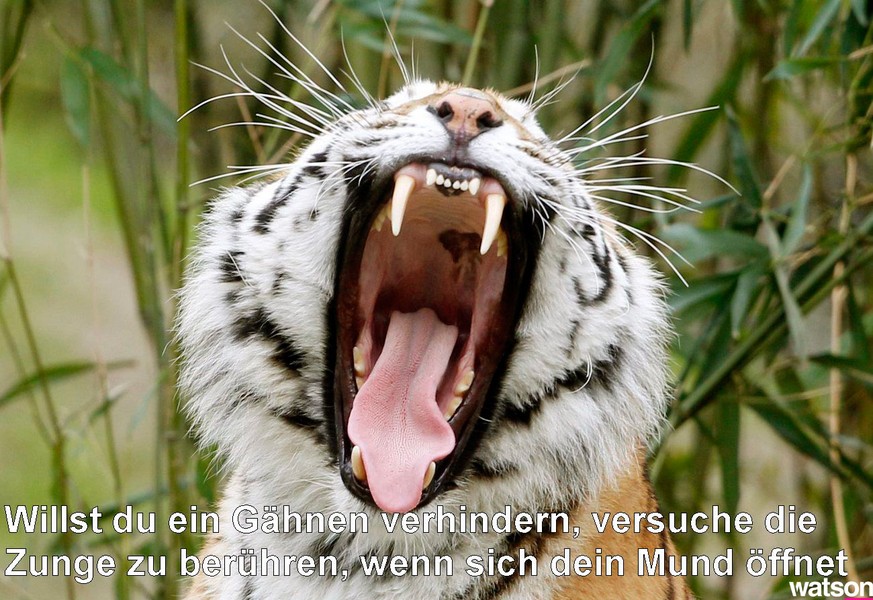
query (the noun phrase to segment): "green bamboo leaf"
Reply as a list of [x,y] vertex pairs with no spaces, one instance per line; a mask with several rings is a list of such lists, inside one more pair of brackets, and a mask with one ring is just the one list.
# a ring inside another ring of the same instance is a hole
[[814,57],[791,58],[780,61],[764,78],[765,82],[777,80],[784,80],[816,70],[829,67],[843,62],[847,59],[838,56],[834,57],[827,57],[818,56]]
[[457,28],[435,28],[424,25],[407,25],[398,28],[399,35],[418,40],[427,40],[445,44],[454,44],[462,46],[471,46],[472,40],[468,32]]
[[778,287],[795,353],[802,358],[807,357],[806,329],[803,314],[796,299],[791,290],[789,276],[785,259],[786,255],[782,247],[781,242],[768,214],[764,213],[762,217],[762,225],[773,262],[772,269]]
[[393,21],[396,17],[397,25],[396,37],[418,38],[420,34],[426,39],[442,43],[468,46],[472,44],[472,36],[469,32],[453,23],[432,15],[422,9],[422,3],[403,3],[397,11],[396,7],[386,6],[384,2],[364,2],[345,0],[340,0],[339,4],[350,10],[368,18],[366,23],[357,22],[357,27],[369,30],[367,37],[380,38],[385,32],[385,21]]
[[104,399],[90,414],[88,420],[89,424],[91,424],[98,419],[107,413],[118,400],[120,396],[113,395]]
[[732,337],[737,338],[753,301],[757,297],[762,284],[761,283],[764,270],[760,263],[754,263],[743,270],[737,278],[734,292],[731,298],[731,327]]
[[735,513],[739,502],[740,490],[739,448],[740,438],[740,407],[734,396],[722,398],[719,402],[719,413],[716,425],[717,445],[721,463],[722,485],[723,496],[728,512]]
[[805,430],[791,412],[777,403],[773,402],[748,403],[753,410],[758,413],[775,432],[799,452],[810,457],[833,473],[845,479],[853,476],[873,490],[873,475],[865,470],[857,461],[841,454],[842,467],[831,462],[827,445],[822,438],[813,436]]
[[829,0],[826,4],[822,5],[815,17],[811,26],[803,40],[793,53],[793,57],[801,57],[805,55],[813,44],[817,41],[825,30],[831,23],[838,14],[842,0]]
[[[756,209],[760,208],[762,204],[762,193],[744,137],[733,111],[728,110],[728,133],[732,162],[743,199],[749,208]],[[741,217],[748,218],[746,214]]]
[[848,376],[869,385],[873,385],[873,365],[867,360],[829,354],[821,354],[810,357],[810,360],[825,367],[838,369]]
[[730,352],[732,339],[731,340],[730,321],[726,311],[720,311],[715,318],[715,323],[714,334],[710,343],[705,347],[705,351],[700,356],[701,365],[698,380],[704,380],[721,365]]
[[865,26],[868,25],[869,19],[867,12],[867,0],[851,0],[852,9],[856,19],[861,24]]
[[140,98],[141,92],[140,85],[131,73],[111,57],[97,49],[90,47],[86,47],[79,50],[79,58],[88,63],[93,69],[98,78],[111,88],[119,97],[128,102],[143,104],[148,118],[157,128],[172,136],[176,134],[176,119],[174,114],[158,97],[153,91],[149,90],[147,97],[144,101]]
[[90,118],[91,114],[90,93],[90,87],[87,74],[83,71],[81,63],[68,55],[62,64],[60,76],[60,86],[61,98],[65,113],[65,119],[69,128],[78,142],[84,148],[88,148],[90,141]]
[[[40,372],[26,376],[6,389],[0,396],[0,408],[12,402],[27,392],[42,384],[41,382],[52,383],[72,378],[79,375],[93,371],[99,366],[93,362],[73,362],[55,365],[45,368]],[[129,367],[134,365],[135,361],[118,361],[106,364],[106,368],[111,370]]]
[[721,229],[716,230],[702,229],[686,223],[678,223],[665,228],[662,233],[662,238],[671,243],[675,243],[684,257],[692,263],[716,256],[730,256],[754,259],[760,259],[767,256],[767,248],[752,237],[736,231]]
[[[723,207],[733,201],[737,199],[736,193],[732,192],[717,197],[701,201],[696,207],[696,208],[702,212],[709,210],[718,209]],[[682,170],[687,171],[687,168]]]
[[855,356],[864,361],[870,362],[871,358],[870,341],[873,336],[869,334],[865,329],[864,317],[862,309],[858,302],[854,287],[849,279],[847,287],[847,298],[848,320],[852,342],[852,351]]
[[789,56],[797,38],[798,32],[798,26],[802,12],[802,10],[805,5],[805,0],[794,0],[786,18],[783,28],[783,55]]
[[802,238],[806,228],[808,207],[813,186],[813,176],[811,167],[808,164],[804,166],[802,179],[797,198],[793,204],[791,210],[791,216],[782,241],[782,250],[785,255],[789,255],[796,250]]
[[678,286],[673,292],[668,301],[674,313],[682,313],[702,304],[711,304],[717,300],[719,304],[721,299],[730,289],[733,282],[733,277],[720,275],[710,277],[690,282],[688,286]]
[[622,28],[612,41],[605,57],[600,64],[595,81],[595,95],[596,99],[602,99],[607,86],[615,82],[620,69],[628,63],[628,54],[647,25],[655,15],[662,0],[649,0],[640,6],[631,18]]

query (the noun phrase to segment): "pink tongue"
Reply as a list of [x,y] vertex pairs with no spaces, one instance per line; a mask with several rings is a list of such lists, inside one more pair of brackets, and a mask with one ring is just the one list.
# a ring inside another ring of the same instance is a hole
[[360,447],[370,491],[376,504],[386,512],[407,512],[415,508],[421,497],[424,478],[430,463],[448,456],[455,446],[454,433],[446,421],[436,401],[436,390],[444,375],[458,335],[457,327],[442,324],[433,310],[425,308],[413,313],[392,312],[383,350],[366,381],[355,398],[348,425],[348,434],[352,443]]

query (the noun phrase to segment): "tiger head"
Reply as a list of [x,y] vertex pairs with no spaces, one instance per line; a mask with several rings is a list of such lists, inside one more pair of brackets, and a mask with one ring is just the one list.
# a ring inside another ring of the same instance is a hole
[[576,504],[627,468],[657,431],[665,409],[665,342],[668,334],[660,281],[650,266],[619,239],[614,221],[597,205],[584,169],[575,166],[574,151],[550,139],[536,122],[535,105],[488,91],[420,80],[363,109],[352,110],[339,98],[322,95],[337,115],[309,106],[303,112],[319,129],[306,149],[271,182],[225,190],[210,208],[180,300],[178,334],[184,357],[181,386],[200,439],[218,445],[232,470],[257,483],[264,503],[297,502],[328,510],[410,511],[434,501],[447,506],[560,510]]

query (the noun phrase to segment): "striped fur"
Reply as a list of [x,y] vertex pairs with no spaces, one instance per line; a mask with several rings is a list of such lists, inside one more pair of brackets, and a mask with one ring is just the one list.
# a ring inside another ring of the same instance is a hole
[[[673,544],[656,536],[582,536],[578,541],[554,534],[520,535],[390,534],[379,526],[378,512],[349,493],[341,482],[336,460],[330,391],[330,314],[343,214],[356,209],[356,191],[376,173],[392,172],[415,156],[442,151],[448,141],[443,128],[426,110],[427,98],[448,86],[416,81],[382,103],[343,115],[326,127],[271,183],[227,189],[211,204],[181,295],[178,335],[184,356],[180,387],[197,434],[204,444],[217,444],[230,472],[220,509],[226,525],[209,541],[205,553],[238,554],[241,548],[268,547],[273,554],[333,554],[349,571],[348,581],[317,577],[268,579],[235,577],[199,578],[187,594],[190,600],[360,599],[685,598],[684,582],[651,578],[553,578],[545,574],[550,556],[568,546],[585,553],[599,547],[634,554],[638,545]],[[478,163],[505,174],[540,235],[531,285],[497,394],[485,402],[481,441],[453,487],[418,512],[433,510],[436,502],[448,509],[493,512],[510,505],[518,511],[564,510],[588,528],[591,510],[643,510],[652,507],[651,488],[643,475],[639,451],[657,435],[666,406],[665,342],[669,334],[662,287],[652,267],[620,240],[565,153],[541,131],[530,104],[494,96],[513,122],[473,139],[469,151]],[[239,504],[291,506],[296,512],[368,512],[371,529],[367,535],[241,535],[229,527],[229,512]],[[365,578],[357,564],[359,555],[437,554],[454,556],[455,576]],[[486,554],[489,547],[502,552],[524,547],[537,555],[542,566],[538,577],[471,578],[462,571],[466,556]]]

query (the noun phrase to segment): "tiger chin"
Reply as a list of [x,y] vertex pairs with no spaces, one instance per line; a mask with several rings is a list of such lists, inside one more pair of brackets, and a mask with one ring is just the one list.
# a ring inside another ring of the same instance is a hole
[[[325,123],[306,149],[274,181],[226,190],[211,206],[181,294],[177,330],[184,357],[180,387],[201,442],[218,446],[230,472],[219,511],[223,527],[209,538],[204,554],[240,555],[243,550],[267,548],[272,555],[335,556],[348,576],[196,577],[188,592],[188,600],[357,599],[651,599],[692,597],[681,578],[636,575],[638,548],[675,550],[668,535],[596,533],[591,513],[658,511],[644,463],[645,449],[662,426],[667,400],[665,343],[670,335],[661,281],[650,265],[619,238],[608,215],[598,207],[570,155],[542,131],[531,104],[485,91],[419,80],[361,110],[346,109],[336,97],[337,118]],[[434,512],[438,506],[449,512],[565,513],[580,532],[388,533],[379,513]],[[229,526],[231,511],[240,505],[308,512],[369,514],[367,533],[242,534]],[[360,556],[451,556],[454,567],[452,576],[365,576]],[[548,562],[569,547],[572,556],[616,555],[624,557],[625,575],[555,577]],[[470,575],[463,569],[468,556],[488,556],[489,550],[499,556],[525,551],[539,562],[537,576]]]

